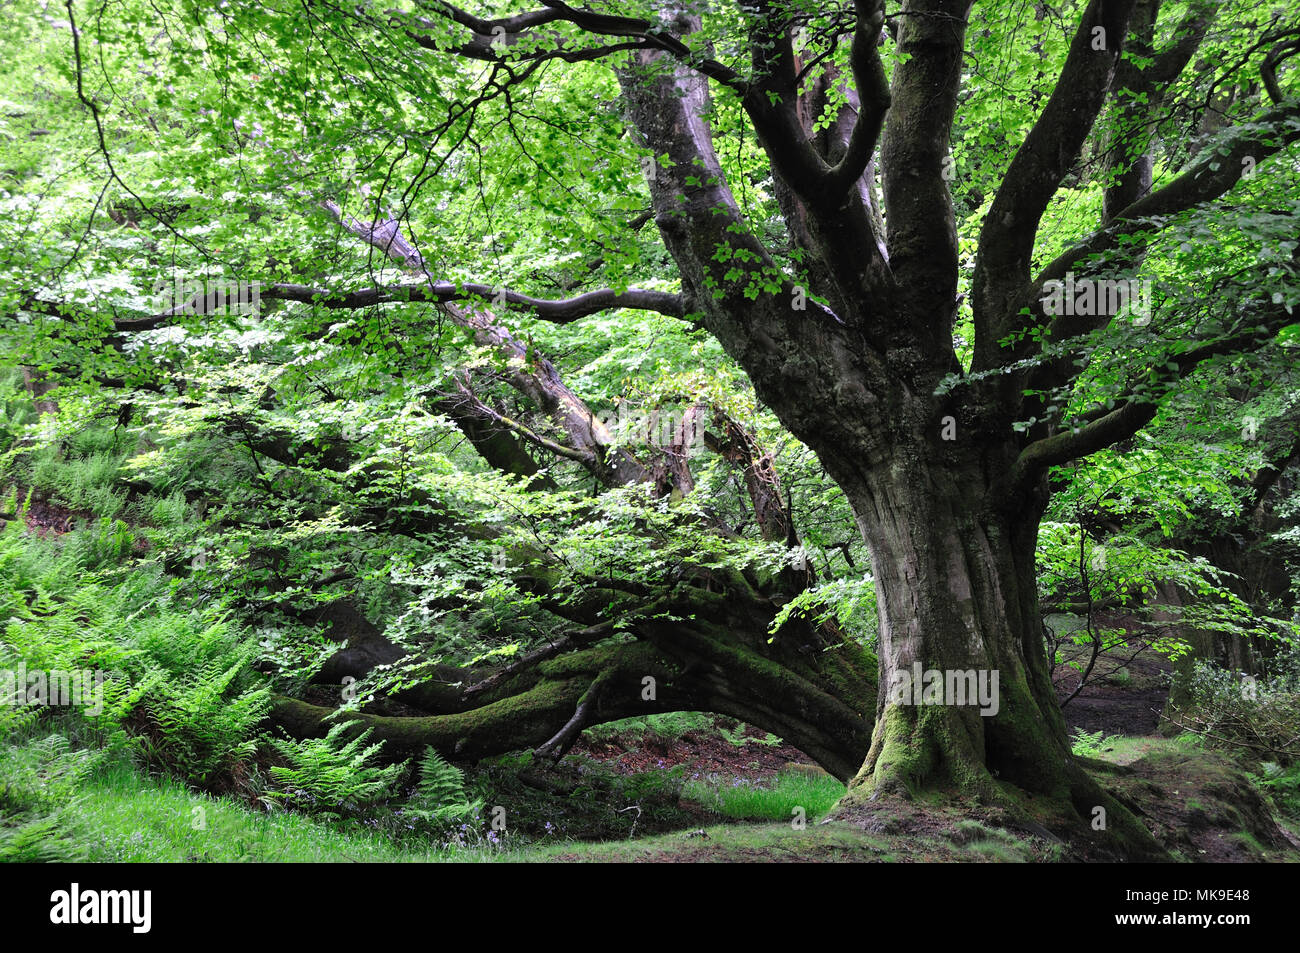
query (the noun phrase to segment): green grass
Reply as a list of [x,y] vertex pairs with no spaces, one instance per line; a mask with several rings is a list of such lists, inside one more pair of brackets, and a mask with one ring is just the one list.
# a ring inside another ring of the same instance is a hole
[[1101,732],[1089,733],[1078,730],[1073,741],[1073,751],[1075,755],[1099,760],[1119,765],[1127,765],[1150,755],[1183,754],[1200,749],[1203,745],[1200,737],[1187,731],[1172,738],[1145,736],[1140,737],[1117,735],[1101,737]]
[[797,815],[797,809],[802,807],[806,821],[811,822],[823,817],[845,792],[845,785],[827,775],[808,775],[790,772],[780,774],[769,781],[752,782],[744,779],[716,780],[704,779],[687,782],[683,789],[683,797],[695,801],[723,816],[741,820],[793,820]]
[[586,730],[584,735],[588,740],[600,742],[618,739],[626,743],[653,741],[670,743],[689,733],[715,730],[715,717],[707,713],[688,711],[680,711],[628,718],[595,726]]
[[616,842],[537,845],[515,859],[531,862],[960,862],[987,863],[1025,862],[1045,859],[1042,850],[1005,833],[981,828],[974,837],[946,836],[939,829],[932,833],[875,833],[855,824],[832,821],[795,829],[788,823],[718,825]]
[[585,731],[584,737],[593,742],[615,741],[630,745],[651,743],[670,744],[690,734],[718,735],[732,745],[742,747],[753,744],[774,747],[782,744],[782,739],[769,733],[757,735],[746,734],[750,727],[738,720],[710,713],[693,711],[678,711],[629,718],[592,727]]
[[975,818],[956,821],[950,840],[976,857],[990,862],[1009,863],[1024,862],[1030,855],[1030,849],[1023,840],[1006,831],[990,827]]
[[787,824],[717,826],[616,842],[592,843],[562,843],[535,847],[517,859],[537,863],[570,862],[762,862],[785,861],[860,862],[864,861],[891,862],[900,859],[899,847],[890,838],[871,834],[843,824],[820,825],[795,831]]
[[418,862],[495,860],[504,855],[494,850],[460,850],[438,847],[400,848],[381,835],[346,832],[306,816],[285,811],[269,813],[254,810],[232,800],[192,792],[178,782],[150,780],[124,765],[112,768],[85,784],[73,805],[64,812],[60,829],[92,862]]

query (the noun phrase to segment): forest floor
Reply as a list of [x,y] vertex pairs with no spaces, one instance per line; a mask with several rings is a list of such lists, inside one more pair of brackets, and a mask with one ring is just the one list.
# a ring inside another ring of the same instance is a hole
[[[716,824],[637,839],[536,848],[524,859],[558,861],[628,861],[667,862],[760,860],[817,862],[836,861],[932,862],[949,861],[1031,862],[1089,858],[1086,854],[1068,855],[1061,845],[1018,827],[1001,812],[971,804],[952,809],[928,805],[901,818],[886,813],[869,823],[825,822],[738,823]],[[1300,841],[1294,823],[1279,817],[1237,765],[1222,754],[1204,749],[1194,737],[1131,736],[1109,731],[1138,703],[1118,705],[1118,722],[1104,720],[1105,706],[1080,708],[1090,716],[1077,727],[1102,735],[1080,753],[1103,786],[1134,812],[1175,859],[1193,862],[1300,861]],[[609,740],[589,747],[589,753],[614,770],[644,770],[646,765],[680,765],[689,770],[716,772],[733,784],[765,786],[778,791],[791,772],[815,771],[798,752],[783,746],[756,750],[751,744],[738,748],[725,741],[687,737],[671,744],[655,742],[628,750]]]
[[[983,807],[918,804],[893,813],[878,811],[869,823],[825,819],[846,788],[782,740],[734,720],[693,713],[680,713],[589,730],[559,766],[543,769],[511,756],[469,770],[511,819],[510,835],[489,841],[472,835],[449,844],[407,843],[399,831],[369,822],[342,830],[314,818],[282,812],[269,815],[238,801],[206,795],[125,769],[91,785],[71,826],[93,860],[242,860],[499,860],[533,862],[627,861],[650,862],[736,861],[1019,862],[1088,859]],[[1188,735],[1170,739],[1157,734],[1171,667],[1165,658],[1147,650],[1104,657],[1089,684],[1063,709],[1076,749],[1102,784],[1136,814],[1176,859],[1206,862],[1300,860],[1300,824],[1278,814],[1237,764]],[[44,537],[63,535],[79,514],[35,500],[26,513],[29,532]],[[1074,690],[1077,672],[1063,665],[1055,675],[1062,697]],[[197,835],[188,821],[199,807],[211,821],[211,834]]]
[[[1164,737],[1158,731],[1172,666],[1162,655],[1136,650],[1119,652],[1096,668],[1096,677],[1063,709],[1077,752],[1104,787],[1135,813],[1175,858],[1195,862],[1300,861],[1300,824],[1277,813],[1236,763],[1222,753],[1206,750],[1195,736]],[[730,823],[613,842],[537,848],[529,859],[557,861],[612,860],[662,862],[710,860],[831,861],[1038,861],[1064,859],[1062,846],[1016,826],[998,813],[967,804],[957,812],[928,808],[903,819],[884,817],[868,825],[823,821],[737,824],[730,804],[721,809],[733,815]],[[791,776],[823,773],[802,752],[753,730],[709,728],[671,736],[610,732],[576,746],[575,754],[613,772],[634,775],[675,768],[724,788],[729,785],[782,790]],[[1057,673],[1057,686],[1063,697],[1075,689],[1077,675],[1066,667]],[[721,805],[689,800],[694,790],[687,784],[681,803],[714,814]]]

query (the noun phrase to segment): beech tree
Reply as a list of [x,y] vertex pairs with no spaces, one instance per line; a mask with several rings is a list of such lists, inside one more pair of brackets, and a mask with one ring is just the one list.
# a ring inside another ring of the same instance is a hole
[[[1097,839],[1132,857],[1160,853],[1140,824],[1073,758],[1046,656],[1036,576],[1038,529],[1063,465],[1133,439],[1206,370],[1252,353],[1285,365],[1300,293],[1295,240],[1300,14],[1294,7],[1197,0],[1095,0],[1031,5],[953,0],[758,3],[495,3],[473,10],[433,0],[393,4],[227,4],[92,10],[68,2],[65,34],[82,131],[104,177],[112,221],[154,243],[145,276],[170,253],[259,283],[260,326],[387,361],[386,371],[423,394],[489,467],[525,494],[546,495],[576,474],[597,496],[569,513],[577,522],[609,519],[607,493],[637,494],[645,571],[574,570],[537,531],[532,540],[422,498],[420,510],[374,506],[369,526],[426,539],[447,533],[500,549],[499,573],[564,630],[514,658],[429,666],[341,601],[317,611],[347,643],[316,676],[328,685],[410,665],[401,714],[355,713],[398,751],[430,744],[456,758],[530,747],[558,758],[590,724],[656,711],[698,708],[736,716],[789,740],[851,786],[840,813],[856,817],[926,789],[996,804],[1070,839]],[[879,616],[875,657],[818,606],[817,567],[797,560],[759,570],[693,553],[655,520],[690,526],[690,546],[727,548],[739,534],[702,495],[687,451],[698,432],[745,490],[753,536],[778,552],[801,548],[791,496],[760,433],[713,391],[682,389],[670,440],[631,447],[522,327],[572,331],[618,310],[646,312],[711,338],[743,372],[759,404],[811,453],[844,497],[868,556]],[[212,330],[221,303],[203,289],[150,309],[143,297],[86,301],[48,263],[17,269],[6,285],[14,311],[41,326],[23,354],[39,376],[80,375],[102,387],[166,389],[165,330]],[[401,467],[368,459],[346,433],[310,441],[267,416],[284,396],[268,383],[247,406],[212,417],[254,455],[378,484]],[[968,704],[910,704],[890,690],[918,664],[926,671],[998,673],[996,711]],[[331,706],[282,695],[271,718],[294,735],[324,735]],[[449,326],[469,346],[440,377],[425,362]],[[345,249],[354,271],[323,267],[300,243]],[[144,342],[157,351],[163,384],[131,376]],[[190,149],[184,163],[135,137]],[[528,409],[516,415],[496,395],[507,390]]]

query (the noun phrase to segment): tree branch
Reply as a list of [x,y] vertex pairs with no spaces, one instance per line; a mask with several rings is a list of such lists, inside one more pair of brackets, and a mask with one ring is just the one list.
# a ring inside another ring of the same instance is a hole
[[[558,0],[543,0],[544,9],[495,20],[482,19],[444,2],[438,2],[436,12],[468,28],[475,34],[472,41],[450,51],[479,59],[508,60],[502,52],[535,27],[549,23],[569,22],[589,34],[627,38],[637,42],[616,44],[603,48],[589,59],[627,49],[657,49],[665,51],[715,81],[743,94],[747,84],[736,72],[716,60],[698,55],[659,24],[643,18],[604,14],[586,9],[576,9]],[[440,51],[447,50],[431,38],[409,30],[410,36],[423,46]],[[433,22],[416,16],[413,21],[429,30]],[[549,58],[564,58],[562,50],[547,54],[536,54]],[[392,17],[400,20],[406,15],[393,10]]]
[[946,167],[963,66],[967,19],[972,4],[966,0],[917,0],[906,5],[907,16],[896,27],[896,47],[901,60],[894,66],[890,110],[885,122],[880,152],[889,266],[899,299],[895,347],[913,348],[938,367],[956,365],[952,344],[952,328],[957,306],[958,245],[956,221]]
[[1056,85],[1044,109],[1010,163],[982,227],[972,284],[972,301],[976,323],[976,364],[990,366],[1007,326],[1016,320],[1021,290],[1029,279],[1033,248],[1041,218],[1066,173],[1075,165],[1110,88],[1136,0],[1091,0],[1081,18]]
[[[1151,188],[1151,160],[1149,149],[1154,123],[1148,117],[1157,112],[1170,85],[1179,77],[1202,42],[1218,11],[1217,0],[1198,0],[1190,5],[1166,46],[1158,52],[1154,46],[1154,35],[1162,0],[1141,0],[1132,18],[1134,36],[1133,52],[1137,58],[1121,60],[1116,69],[1112,89],[1115,113],[1113,121],[1115,130],[1106,146],[1104,177],[1114,179],[1106,187],[1103,199],[1103,224],[1109,223],[1119,211],[1145,196]],[[1144,58],[1151,62],[1139,66]]]
[[1008,483],[1015,488],[1022,488],[1038,478],[1047,468],[1092,454],[1133,436],[1155,417],[1160,405],[1160,388],[1191,373],[1197,366],[1212,358],[1230,355],[1268,344],[1282,327],[1295,320],[1291,312],[1281,305],[1269,305],[1262,321],[1171,357],[1163,364],[1147,373],[1143,394],[1130,396],[1120,407],[1093,419],[1081,428],[1060,432],[1033,442],[1023,449],[1010,472]]
[[[1047,326],[1045,341],[1064,341],[1104,326],[1111,319],[1107,314],[1047,316],[1043,303],[1044,288],[1051,282],[1061,281],[1080,261],[1118,248],[1122,237],[1134,256],[1145,248],[1145,242],[1132,240],[1159,233],[1176,215],[1224,196],[1256,165],[1300,139],[1300,98],[1270,109],[1253,122],[1241,126],[1217,149],[1207,150],[1181,175],[1119,212],[1113,221],[1084,241],[1062,253],[1021,289],[1018,302],[1008,314],[1009,321],[1023,321],[1020,331],[1035,331]],[[979,371],[1008,365],[1026,356],[1030,348],[1037,348],[1033,334],[1025,334],[1026,344],[1013,349],[977,348],[973,370]],[[1058,374],[1058,362],[1052,362],[1036,371],[1025,386],[1042,391]],[[997,337],[1012,333],[1015,328],[1008,322]]]
[[825,186],[831,194],[838,194],[848,189],[862,177],[874,154],[891,101],[889,84],[878,50],[878,43],[884,20],[884,0],[855,0],[856,24],[850,56],[850,63],[860,102],[857,119],[850,134],[844,154],[825,176]]
[[390,302],[417,302],[440,303],[483,301],[496,305],[516,305],[540,319],[557,324],[566,324],[601,312],[622,308],[651,311],[677,318],[684,318],[683,296],[675,293],[633,289],[621,292],[605,288],[562,299],[542,299],[500,287],[471,282],[459,284],[441,280],[428,283],[368,288],[350,292],[338,292],[298,285],[272,285],[260,292],[263,298],[313,303],[334,309],[357,309]]
[[[684,319],[684,304],[681,294],[635,289],[620,292],[605,288],[562,299],[543,299],[487,284],[434,281],[427,283],[365,288],[352,291],[340,291],[294,284],[274,284],[258,289],[260,299],[294,301],[339,310],[355,310],[387,303],[407,302],[442,303],[485,301],[515,305],[540,319],[557,324],[567,324],[601,312],[622,308],[655,312]],[[117,332],[139,332],[169,326],[182,316],[221,313],[227,303],[211,295],[198,294],[183,304],[152,315],[136,317],[112,317],[113,327]],[[20,309],[55,317],[89,316],[87,309],[65,302],[49,301],[29,292]]]

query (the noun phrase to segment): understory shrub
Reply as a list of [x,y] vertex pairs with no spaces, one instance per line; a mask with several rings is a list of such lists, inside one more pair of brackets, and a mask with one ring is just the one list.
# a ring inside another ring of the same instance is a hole
[[[269,738],[269,743],[287,764],[270,767],[270,774],[276,789],[267,794],[268,800],[305,811],[335,816],[353,813],[393,797],[397,786],[407,772],[407,762],[384,766],[371,763],[382,748],[382,742],[366,745],[373,729],[357,733],[349,722],[334,725],[324,738],[296,740]],[[441,786],[445,780],[432,785],[431,790]]]
[[1224,669],[1208,661],[1197,661],[1187,684],[1190,701],[1186,710],[1176,713],[1180,726],[1201,735],[1209,745],[1240,751],[1244,749],[1261,761],[1272,761],[1284,766],[1294,765],[1300,756],[1300,675],[1296,672],[1300,648],[1288,644],[1288,650],[1270,661],[1264,673],[1252,676]]

